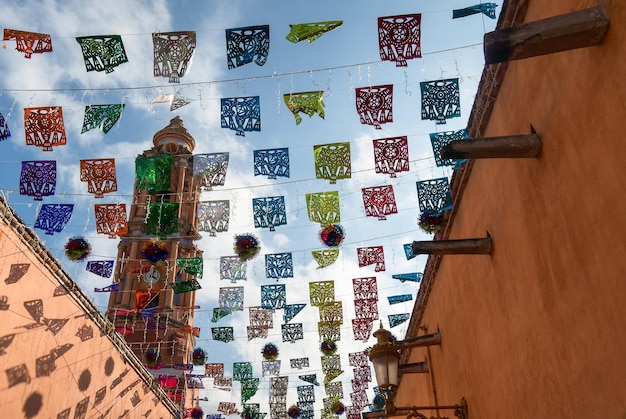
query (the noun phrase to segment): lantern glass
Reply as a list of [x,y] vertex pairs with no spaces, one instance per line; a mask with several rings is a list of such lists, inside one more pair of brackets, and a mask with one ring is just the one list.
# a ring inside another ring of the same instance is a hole
[[385,353],[371,360],[373,364],[377,382],[380,387],[386,387],[390,385],[396,386],[398,381],[398,357],[396,352],[391,353]]

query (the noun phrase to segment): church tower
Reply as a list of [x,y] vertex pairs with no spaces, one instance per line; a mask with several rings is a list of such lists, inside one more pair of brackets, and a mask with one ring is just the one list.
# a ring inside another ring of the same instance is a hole
[[170,376],[164,388],[170,397],[181,406],[192,397],[187,390],[186,371],[180,366],[191,363],[197,329],[193,329],[195,300],[195,290],[199,288],[196,279],[202,276],[202,253],[193,242],[201,238],[197,231],[197,208],[200,191],[193,177],[193,151],[196,143],[179,117],[174,117],[166,127],[156,133],[153,138],[153,147],[137,157],[135,165],[136,173],[133,201],[130,210],[127,234],[120,236],[114,282],[119,282],[119,290],[110,294],[107,314],[118,332],[122,333],[135,354],[144,361],[155,377]]

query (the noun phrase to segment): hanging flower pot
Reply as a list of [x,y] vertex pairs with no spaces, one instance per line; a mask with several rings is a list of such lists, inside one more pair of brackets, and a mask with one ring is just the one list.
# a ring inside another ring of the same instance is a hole
[[259,240],[253,235],[248,234],[246,235],[239,235],[235,236],[234,252],[235,251],[241,261],[246,261],[251,259],[255,257],[261,250]]
[[376,394],[376,395],[373,400],[372,404],[375,409],[377,409],[382,410],[385,406],[386,403],[384,397],[380,394]]
[[87,258],[91,251],[91,247],[89,243],[82,237],[74,237],[69,240],[65,246],[65,253],[68,258],[73,261],[79,262]]
[[143,258],[154,264],[157,264],[163,261],[167,258],[169,253],[168,249],[167,242],[162,240],[156,239],[151,239],[143,243],[141,251],[141,254]]
[[325,354],[326,355],[330,355],[334,354],[337,350],[337,346],[336,343],[330,340],[325,340],[321,343],[320,348],[321,352]]
[[204,414],[203,409],[200,407],[195,407],[190,410],[190,417],[193,419],[202,419]]
[[267,343],[263,348],[262,353],[263,357],[267,360],[275,360],[279,355],[279,351],[276,345],[272,343]]
[[345,410],[345,405],[339,400],[337,399],[332,403],[331,408],[332,412],[337,415],[339,415],[343,414]]
[[295,419],[299,417],[300,417],[301,413],[300,410],[297,405],[293,405],[287,410],[287,414],[290,418]]
[[253,414],[250,408],[249,407],[245,407],[247,408],[244,408],[242,413],[241,414],[241,419],[251,419],[253,418]]
[[144,355],[144,363],[148,368],[153,369],[157,369],[161,368],[161,356],[158,350],[153,348],[149,348]]
[[328,224],[323,226],[319,234],[319,238],[323,244],[329,247],[335,247],[339,246],[345,237],[345,233],[342,226],[338,224]]
[[431,234],[435,233],[440,230],[443,224],[444,220],[443,213],[439,212],[430,209],[426,209],[420,216],[418,223],[419,227],[425,232]]
[[193,364],[198,366],[200,365],[204,365],[206,361],[207,355],[206,351],[204,349],[197,347],[199,348],[195,348],[192,354],[192,360]]

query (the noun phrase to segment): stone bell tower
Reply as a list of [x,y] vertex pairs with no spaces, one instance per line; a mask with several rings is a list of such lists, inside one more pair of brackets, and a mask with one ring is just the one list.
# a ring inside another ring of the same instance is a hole
[[[191,397],[186,387],[185,373],[180,364],[190,364],[195,342],[193,325],[195,302],[195,290],[175,293],[172,285],[188,282],[196,277],[180,261],[191,260],[202,264],[202,251],[193,243],[201,238],[197,231],[197,209],[200,192],[193,178],[193,152],[196,142],[184,126],[182,121],[177,115],[168,125],[153,136],[154,146],[137,157],[134,195],[130,211],[128,233],[120,237],[114,281],[119,283],[119,290],[110,294],[107,315],[140,359],[145,360],[147,352],[158,353],[159,361],[152,371],[155,377],[169,375],[170,379],[165,390],[172,399],[181,405]],[[160,252],[152,252],[156,246]]]

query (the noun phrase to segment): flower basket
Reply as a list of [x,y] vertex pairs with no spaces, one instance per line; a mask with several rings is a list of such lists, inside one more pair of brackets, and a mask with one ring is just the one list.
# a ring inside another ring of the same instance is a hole
[[335,247],[339,246],[345,237],[345,233],[342,226],[338,224],[330,224],[323,226],[319,234],[320,241],[325,245],[329,247]]
[[297,405],[293,405],[287,410],[287,414],[290,418],[295,419],[299,417],[300,417],[301,413],[300,410]]
[[267,360],[275,360],[279,355],[279,351],[276,345],[272,343],[267,343],[263,348],[262,353],[263,357]]
[[375,409],[377,409],[382,410],[385,406],[386,403],[384,397],[380,394],[376,394],[376,395],[373,400],[372,404]]
[[74,237],[69,240],[65,246],[65,253],[68,258],[72,261],[78,262],[83,260],[87,258],[91,251],[91,247],[89,243],[82,237]]
[[153,369],[158,369],[160,368],[161,356],[158,350],[153,348],[149,349],[148,349],[144,355],[144,363],[148,368]]
[[332,404],[331,407],[332,412],[337,415],[340,415],[344,413],[345,409],[345,405],[339,400],[335,400]]
[[246,235],[239,235],[235,236],[234,252],[235,251],[241,261],[246,261],[251,259],[255,257],[261,250],[259,240],[253,235],[248,234]]
[[253,414],[251,409],[248,407],[246,407],[241,414],[241,419],[251,419],[253,418]]
[[167,243],[166,241],[156,239],[152,239],[143,243],[141,251],[141,254],[143,258],[154,264],[157,264],[163,261],[167,258],[169,253]]
[[325,354],[326,355],[330,355],[334,354],[337,350],[337,346],[335,342],[328,340],[326,340],[321,343],[320,348],[321,352]]
[[439,212],[430,209],[426,209],[420,216],[418,223],[420,229],[429,234],[433,234],[440,230],[443,224],[444,220],[443,213]]
[[192,363],[197,366],[205,364],[207,356],[207,354],[205,350],[201,348],[195,348],[192,354]]
[[200,407],[195,407],[190,410],[190,417],[193,419],[202,419],[204,415],[203,409]]

